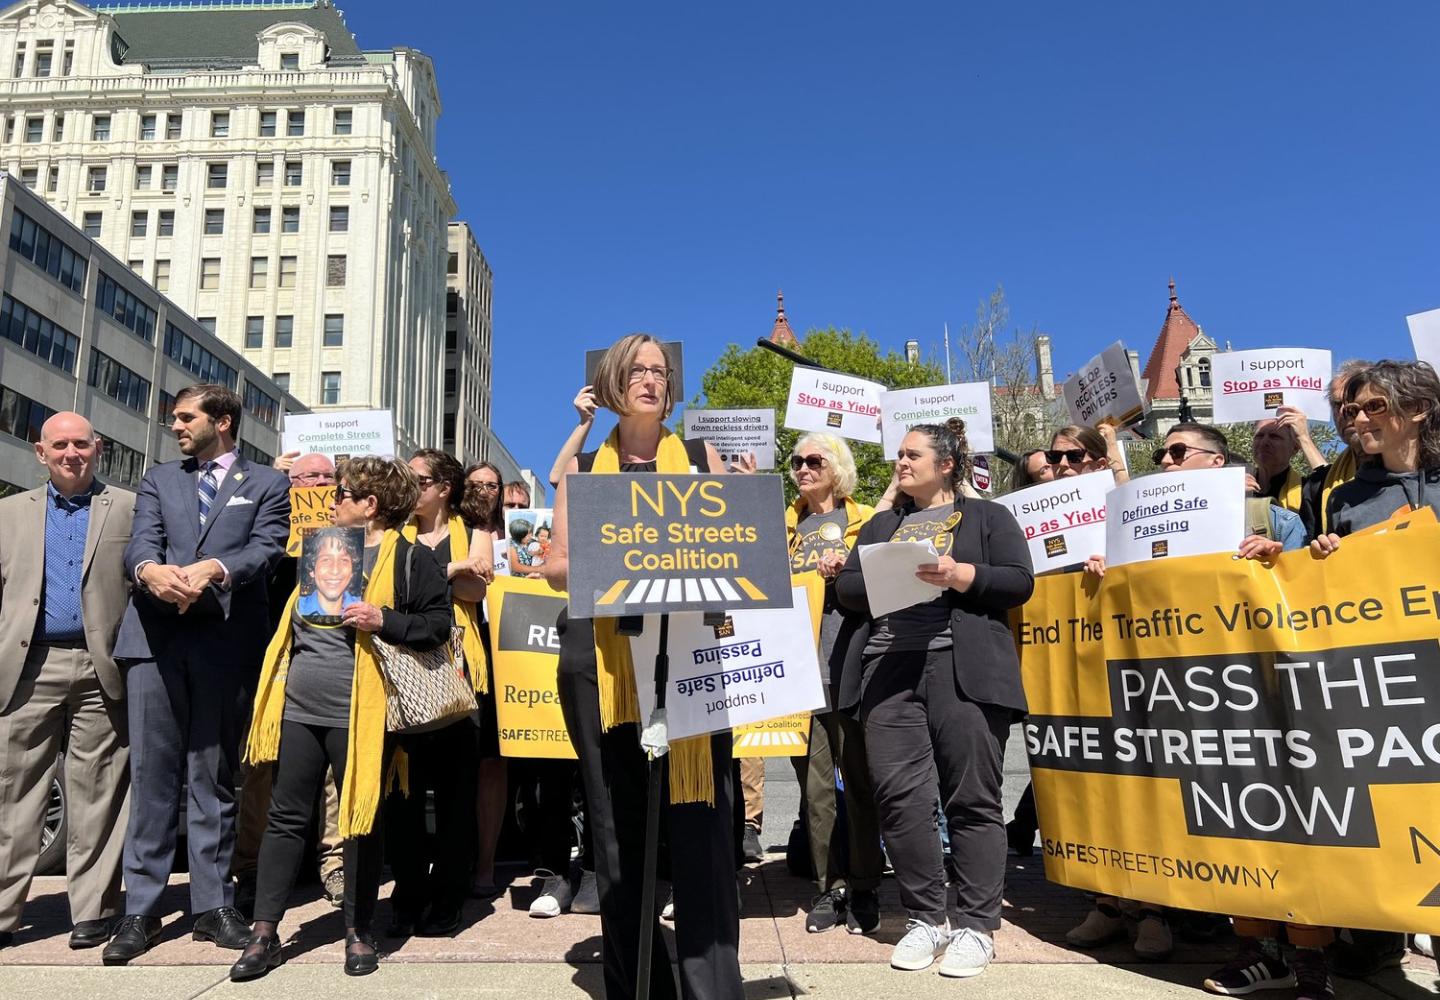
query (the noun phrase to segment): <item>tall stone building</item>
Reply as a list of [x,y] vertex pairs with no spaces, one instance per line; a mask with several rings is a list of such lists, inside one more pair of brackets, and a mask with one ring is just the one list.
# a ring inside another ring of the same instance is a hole
[[446,223],[456,207],[435,157],[435,129],[441,106],[430,58],[408,48],[363,52],[329,0],[90,7],[71,0],[23,0],[0,11],[0,111],[3,167],[310,408],[388,407],[394,410],[399,450],[441,443],[444,402]]
[[448,245],[444,390],[443,447],[467,465],[491,458],[493,435],[491,431],[492,385],[492,305],[493,273],[467,222],[450,222],[448,229]]
[[1173,277],[1169,283],[1169,306],[1159,334],[1141,375],[1141,393],[1147,407],[1143,428],[1148,438],[1161,439],[1174,424],[1182,420],[1182,412],[1192,421],[1209,422],[1213,414],[1213,395],[1211,381],[1211,358],[1218,350],[1217,345],[1187,313],[1179,302]]

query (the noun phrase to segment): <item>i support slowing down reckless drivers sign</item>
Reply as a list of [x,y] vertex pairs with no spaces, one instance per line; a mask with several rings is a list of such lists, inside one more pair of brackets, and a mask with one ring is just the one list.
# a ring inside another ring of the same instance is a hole
[[701,475],[639,473],[572,476],[568,480],[569,615],[576,618],[613,617],[671,612],[791,607],[791,596],[781,480],[776,475]]

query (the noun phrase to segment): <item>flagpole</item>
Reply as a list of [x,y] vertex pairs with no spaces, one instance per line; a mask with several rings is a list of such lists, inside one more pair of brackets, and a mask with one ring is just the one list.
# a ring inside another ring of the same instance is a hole
[[951,368],[950,345],[948,333],[948,321],[944,325],[944,345],[946,369],[946,378],[947,384],[953,384],[953,378]]

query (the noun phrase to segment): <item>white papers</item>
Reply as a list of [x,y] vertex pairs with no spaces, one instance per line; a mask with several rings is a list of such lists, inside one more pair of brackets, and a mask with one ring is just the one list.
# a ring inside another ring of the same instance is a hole
[[882,441],[879,420],[881,410],[880,399],[884,386],[861,378],[796,366],[793,371],[787,404],[784,426],[795,430],[829,432],[849,439],[877,443]]
[[933,600],[943,589],[919,579],[915,574],[919,566],[938,562],[938,554],[931,539],[920,542],[889,542],[861,545],[859,558],[871,614],[874,618]]
[[758,470],[769,470],[775,468],[775,411],[769,408],[743,409],[703,409],[687,408],[681,417],[685,439],[701,438],[714,446],[726,468],[730,468],[738,456],[754,452]]
[[1216,424],[1265,420],[1274,417],[1277,407],[1284,406],[1301,409],[1310,420],[1326,422],[1331,419],[1327,387],[1331,374],[1331,352],[1327,350],[1292,348],[1217,353],[1212,356],[1213,418]]
[[1123,343],[1117,341],[1088,362],[1061,387],[1065,401],[1074,422],[1084,425],[1093,425],[1109,419],[1124,426],[1143,412],[1143,405],[1133,369]]
[[1112,490],[1107,497],[1105,554],[1109,566],[1161,558],[1236,551],[1244,533],[1245,469],[1238,467],[1221,468],[1147,475]]
[[1433,366],[1440,370],[1440,308],[1407,316],[1407,321],[1417,359],[1429,362]]
[[993,424],[990,387],[987,381],[918,388],[911,388],[886,391],[881,394],[883,446],[886,457],[893,460],[907,431],[917,424],[943,424],[951,417],[961,417],[966,423],[966,436],[971,453],[986,453],[994,450]]
[[1106,550],[1106,496],[1114,487],[1114,475],[1107,470],[1039,484],[1003,496],[997,501],[1011,510],[1026,536],[1035,573],[1040,573],[1080,563],[1092,555],[1104,555]]
[[307,414],[285,414],[282,436],[282,452],[296,451],[322,454],[333,458],[367,455],[390,457],[395,456],[395,436],[392,412],[386,409],[341,411],[333,410]]

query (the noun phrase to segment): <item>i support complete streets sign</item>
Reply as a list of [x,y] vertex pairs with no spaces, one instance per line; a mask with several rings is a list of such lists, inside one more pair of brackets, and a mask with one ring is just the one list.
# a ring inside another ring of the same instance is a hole
[[670,612],[790,607],[792,603],[781,480],[775,475],[679,475],[642,473],[577,475],[567,480],[570,616],[579,618],[612,617]]

